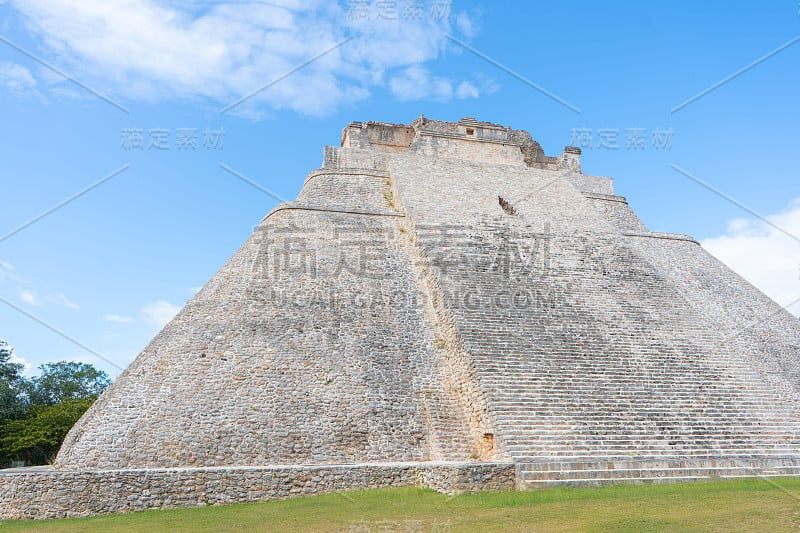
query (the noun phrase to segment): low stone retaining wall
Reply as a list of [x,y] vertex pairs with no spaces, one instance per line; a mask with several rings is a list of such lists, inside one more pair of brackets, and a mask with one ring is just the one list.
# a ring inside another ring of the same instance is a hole
[[424,486],[442,492],[466,492],[482,490],[513,490],[517,477],[512,463],[468,463],[426,462],[346,465],[303,466],[227,467],[91,471],[32,470],[28,471],[0,471],[0,519],[37,519],[75,517],[168,508],[264,501],[303,495],[392,486]]

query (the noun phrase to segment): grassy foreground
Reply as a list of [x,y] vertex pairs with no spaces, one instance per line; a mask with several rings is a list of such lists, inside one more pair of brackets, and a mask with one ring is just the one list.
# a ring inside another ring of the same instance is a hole
[[754,479],[730,481],[669,485],[614,486],[584,489],[560,488],[528,492],[485,493],[450,497],[425,489],[405,488],[341,493],[263,503],[146,512],[79,519],[40,521],[0,521],[0,533],[23,531],[68,532],[89,531],[118,532],[274,531],[417,532],[550,532],[554,531],[621,532],[779,532],[800,530],[800,479],[782,479],[771,482]]

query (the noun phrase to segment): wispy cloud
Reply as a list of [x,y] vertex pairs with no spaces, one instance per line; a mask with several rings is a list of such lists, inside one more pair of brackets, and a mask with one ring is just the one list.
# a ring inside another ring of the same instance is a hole
[[133,322],[133,318],[127,316],[112,314],[106,314],[101,319],[107,322],[118,323],[129,323]]
[[153,324],[163,327],[181,310],[181,306],[175,305],[163,300],[158,300],[148,304],[142,308],[146,321]]
[[[314,116],[333,112],[338,105],[363,100],[376,88],[386,86],[394,71],[437,59],[447,46],[446,34],[451,30],[448,18],[382,20],[349,18],[347,3],[318,0],[297,0],[278,2],[244,1],[204,4],[146,0],[110,0],[98,3],[63,0],[11,0],[16,8],[26,19],[28,28],[59,66],[109,94],[150,101],[192,97],[230,104],[352,35],[353,40],[323,56],[253,97],[235,112],[251,116],[260,109],[290,109]],[[456,27],[470,38],[476,27],[468,14],[453,13]],[[476,92],[464,87],[450,93],[470,97]],[[431,98],[441,98],[444,90],[434,82]],[[16,72],[20,83],[29,83],[22,72]]]
[[25,359],[13,353],[9,362],[23,365],[22,374],[27,377],[31,377],[35,374],[34,369],[34,365],[29,362]]
[[4,86],[14,92],[19,93],[33,89],[38,84],[28,68],[18,64],[7,62],[0,62],[0,85]]
[[[800,245],[785,232],[800,236],[800,198],[782,212],[764,217],[769,223],[755,219],[735,219],[730,222],[724,235],[703,240],[702,244],[706,249],[764,292],[778,303],[785,304],[796,300],[800,295]],[[794,306],[788,310],[800,315],[800,306]],[[776,227],[786,229],[780,232]]]
[[467,38],[471,38],[477,35],[479,29],[476,23],[476,17],[470,15],[465,12],[460,12],[455,17],[455,24],[457,29]]
[[52,305],[60,305],[76,311],[81,307],[69,299],[62,293],[51,293],[40,295],[36,292],[30,289],[23,287],[18,287],[18,294],[20,301],[29,305],[37,306]]
[[39,300],[34,293],[26,289],[19,288],[18,292],[20,300],[25,303],[31,305],[39,305]]
[[0,260],[0,281],[6,280],[21,285],[26,284],[22,277],[15,272],[15,268],[12,264],[2,260]]
[[478,98],[481,92],[472,82],[464,81],[454,87],[454,82],[449,79],[432,75],[430,71],[422,65],[415,65],[405,69],[398,75],[391,78],[389,85],[391,92],[398,100],[405,101],[422,100],[427,99],[445,103],[450,101],[454,98],[459,99]]
[[49,303],[58,304],[62,305],[70,309],[77,311],[80,309],[79,305],[70,300],[64,295],[60,293],[49,295],[46,298]]

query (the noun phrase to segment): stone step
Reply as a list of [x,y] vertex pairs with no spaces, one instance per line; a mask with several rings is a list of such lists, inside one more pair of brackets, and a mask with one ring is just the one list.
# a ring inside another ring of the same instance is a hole
[[[730,397],[732,393],[724,390],[714,391],[706,391],[702,399],[698,399],[698,393],[697,389],[663,388],[633,390],[629,388],[612,389],[608,388],[602,389],[573,387],[568,384],[561,385],[551,384],[544,386],[532,385],[528,386],[520,384],[515,380],[507,385],[487,386],[482,387],[485,393],[491,393],[493,399],[497,400],[518,398],[522,400],[526,399],[532,401],[540,400],[576,399],[587,397],[593,398],[599,401],[614,401],[619,398],[632,399],[639,401],[676,401],[684,399],[694,402],[710,399],[724,399]],[[756,403],[773,401],[781,397],[769,389],[753,387],[736,400]],[[655,393],[662,395],[653,397],[647,396]],[[786,403],[790,403],[787,398]]]
[[606,424],[575,429],[571,428],[554,429],[550,430],[542,428],[521,429],[509,424],[495,424],[496,432],[504,437],[540,440],[544,442],[570,440],[625,440],[629,439],[652,440],[706,440],[716,438],[727,440],[740,439],[745,441],[762,440],[773,442],[784,442],[797,441],[800,437],[797,432],[786,430],[791,428],[758,427],[728,428],[695,425],[671,426],[667,427],[658,425],[636,425],[632,423],[628,425],[620,424]]
[[524,436],[528,438],[539,438],[543,439],[568,437],[587,438],[608,438],[612,437],[621,439],[643,435],[654,440],[664,439],[670,437],[691,437],[717,435],[724,437],[739,437],[743,438],[762,437],[789,439],[800,439],[800,433],[783,428],[768,426],[732,426],[726,427],[693,425],[687,426],[633,423],[625,424],[605,424],[559,427],[551,425],[527,425],[505,424],[501,422],[496,427],[502,428],[504,438],[511,438],[515,436]]
[[559,481],[590,479],[594,478],[613,479],[657,478],[662,477],[708,477],[733,476],[744,477],[762,475],[782,476],[787,475],[800,475],[800,466],[790,466],[779,469],[773,469],[765,471],[744,466],[728,466],[724,467],[649,468],[633,469],[582,469],[555,471],[520,471],[520,479],[524,481],[561,480]]
[[583,459],[533,460],[518,461],[515,463],[520,471],[553,471],[576,470],[595,470],[667,468],[743,467],[749,467],[761,469],[769,469],[789,467],[800,467],[800,453],[780,455],[710,455],[690,457],[675,454],[671,456],[643,456],[633,457],[611,456],[594,456]]
[[702,476],[670,476],[648,477],[613,478],[601,478],[603,477],[560,480],[540,480],[520,481],[518,485],[518,490],[529,490],[541,488],[562,486],[577,487],[583,487],[598,486],[608,484],[619,484],[624,483],[628,484],[647,483],[657,484],[664,483],[676,483],[704,481],[714,479],[736,479],[757,477],[762,478],[800,477],[800,473],[794,474],[764,475],[747,474],[741,475],[726,474]]
[[[627,419],[632,416],[647,417],[653,417],[702,416],[734,416],[735,418],[746,420],[754,414],[766,413],[768,406],[760,406],[756,408],[745,406],[739,406],[739,412],[733,407],[719,407],[702,410],[689,407],[682,409],[668,410],[648,405],[617,404],[604,406],[597,403],[593,405],[575,403],[571,405],[550,405],[546,408],[505,407],[493,401],[490,405],[490,409],[499,416],[509,416],[524,415],[532,418],[537,417],[547,418],[578,419],[583,420],[587,417],[618,419]],[[797,417],[793,416],[788,419],[780,417],[773,411],[767,420],[772,421],[782,420],[795,421]],[[657,409],[660,414],[653,414]]]
[[[769,390],[760,374],[746,367],[734,369],[736,376],[700,375],[688,377],[684,373],[686,368],[670,368],[654,369],[650,372],[638,374],[632,369],[614,370],[610,364],[591,368],[582,367],[550,369],[543,367],[543,361],[535,360],[520,365],[507,364],[501,367],[481,368],[478,373],[488,386],[510,377],[519,378],[526,384],[541,385],[568,383],[588,388],[600,388],[623,384],[630,384],[640,389],[647,388],[663,389],[665,384],[671,384],[683,389],[693,386],[700,386],[708,390],[732,390],[742,385],[743,381],[758,384],[762,390]],[[732,378],[741,381],[731,383]]]
[[588,439],[574,438],[552,439],[542,439],[518,437],[508,437],[503,435],[502,441],[508,450],[516,446],[521,447],[528,447],[547,448],[580,446],[593,448],[610,447],[640,448],[645,447],[661,447],[665,448],[674,447],[683,449],[704,445],[714,447],[764,447],[771,448],[776,447],[800,449],[800,440],[783,440],[730,438],[726,439],[702,438],[691,439],[674,437],[661,439],[633,438],[609,439]]
[[[642,401],[653,400],[693,399],[720,398],[730,397],[734,392],[722,389],[717,391],[711,390],[704,390],[701,398],[697,389],[667,388],[659,388],[639,389],[621,388],[617,389],[607,388],[602,389],[573,387],[569,384],[557,384],[551,383],[546,386],[534,385],[520,385],[514,379],[506,386],[499,385],[490,387],[483,387],[484,392],[497,394],[499,398],[511,398],[519,396],[533,400],[537,398],[549,398],[594,396],[599,400],[613,400],[618,397],[629,398],[635,398]],[[781,396],[770,390],[754,387],[746,391],[738,391],[734,394],[742,394],[737,400],[769,401]],[[662,394],[652,398],[648,395],[654,393]],[[605,396],[612,393],[616,396]]]
[[770,455],[738,455],[718,454],[701,457],[689,457],[678,455],[659,457],[639,457],[635,458],[609,457],[601,459],[597,457],[587,457],[582,460],[574,459],[553,461],[531,460],[517,463],[519,485],[524,489],[559,484],[580,485],[586,483],[655,482],[671,480],[709,479],[713,478],[780,477],[800,476],[800,455],[796,454],[778,456]]
[[603,383],[608,381],[604,376],[619,376],[629,382],[633,382],[635,377],[641,385],[656,382],[663,376],[676,381],[681,377],[685,377],[687,382],[698,382],[703,377],[715,380],[706,384],[711,386],[734,377],[759,377],[761,373],[739,360],[717,361],[725,364],[715,369],[706,366],[698,368],[697,373],[682,375],[683,371],[700,360],[674,359],[661,359],[654,354],[633,361],[629,354],[594,353],[588,354],[580,354],[576,359],[575,354],[555,351],[551,353],[535,353],[528,357],[519,358],[508,352],[496,352],[492,354],[473,355],[472,359],[483,363],[478,372],[488,377],[494,375],[514,375],[516,372],[543,375],[556,380],[567,380],[586,383]]
[[520,454],[513,457],[514,462],[521,465],[528,464],[543,464],[552,463],[562,465],[569,465],[577,463],[594,464],[616,463],[621,462],[628,464],[634,460],[637,464],[658,461],[682,462],[709,461],[734,461],[743,465],[771,462],[795,464],[798,460],[798,454],[797,450],[779,452],[775,451],[750,451],[734,450],[727,452],[723,450],[696,450],[696,453],[676,453],[673,449],[661,454],[644,453],[626,454],[615,453],[569,454],[538,454],[524,455]]
[[561,442],[538,442],[534,441],[513,443],[503,440],[504,449],[510,452],[515,451],[523,451],[527,449],[548,449],[555,450],[584,448],[589,449],[619,449],[634,450],[647,448],[691,450],[696,449],[741,449],[745,450],[764,449],[776,449],[799,450],[800,446],[796,443],[790,442],[784,444],[767,441],[759,442],[750,441],[735,446],[727,442],[723,442],[717,445],[715,441],[704,441],[700,440],[690,444],[680,444],[670,445],[665,441],[659,444],[637,446],[623,441],[622,443],[605,445],[601,443],[594,444],[575,441],[571,443]]
[[573,411],[570,416],[564,415],[552,415],[546,416],[536,413],[525,413],[521,411],[507,411],[505,412],[495,412],[495,420],[497,424],[512,427],[523,425],[545,429],[552,427],[614,428],[628,425],[669,428],[716,428],[720,429],[735,428],[742,430],[757,428],[778,429],[782,432],[795,433],[800,432],[800,424],[792,420],[751,418],[740,416],[731,420],[721,415],[692,416],[688,413],[676,413],[669,417],[653,418],[646,414],[630,413],[621,416],[617,414],[597,414],[580,417],[580,413]]
[[[650,384],[644,384],[639,380],[628,382],[599,383],[595,380],[586,383],[547,377],[528,380],[511,375],[506,375],[502,379],[481,377],[482,389],[489,391],[497,392],[512,391],[529,391],[553,394],[560,393],[574,393],[603,394],[610,392],[617,392],[630,395],[657,392],[671,395],[678,394],[696,394],[701,392],[706,395],[740,393],[744,396],[780,397],[779,393],[763,383],[754,380],[751,387],[734,389],[728,386],[715,387],[709,385],[708,380],[699,380],[695,382],[688,382],[684,380],[672,382],[668,381]],[[502,386],[505,381],[510,387]]]
[[[488,405],[498,412],[526,412],[547,414],[548,413],[572,413],[578,411],[589,411],[585,414],[597,413],[599,415],[615,414],[619,416],[625,416],[629,413],[651,413],[655,416],[661,415],[673,415],[679,413],[714,414],[723,414],[736,413],[735,409],[740,409],[740,417],[746,417],[749,412],[767,412],[772,405],[773,418],[779,418],[775,410],[777,406],[775,402],[741,402],[737,404],[726,402],[717,402],[699,403],[652,399],[643,401],[619,397],[613,401],[594,401],[590,398],[561,398],[535,400],[518,396],[514,398],[494,398]],[[789,415],[797,419],[799,415]]]
[[685,458],[691,458],[713,456],[724,454],[750,455],[762,456],[772,453],[777,457],[782,457],[799,451],[795,449],[782,449],[778,448],[772,449],[739,449],[711,448],[691,450],[679,449],[668,449],[644,448],[627,450],[623,449],[604,448],[588,449],[574,448],[576,449],[546,449],[538,450],[534,449],[510,451],[506,450],[514,461],[551,460],[569,461],[578,459],[583,460],[600,457],[609,456],[625,457],[629,459],[641,456],[652,457],[673,457],[678,454]]

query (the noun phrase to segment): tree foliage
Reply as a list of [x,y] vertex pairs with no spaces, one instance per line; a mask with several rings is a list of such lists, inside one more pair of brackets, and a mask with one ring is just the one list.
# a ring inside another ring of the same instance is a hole
[[25,395],[27,386],[26,382],[22,376],[23,365],[11,362],[11,357],[13,354],[13,350],[6,341],[0,339],[0,421],[8,419],[14,419],[22,416],[25,410]]
[[41,374],[30,380],[29,402],[34,405],[53,405],[74,399],[97,398],[111,382],[105,372],[96,369],[91,365],[86,363],[62,361],[54,363],[47,363],[40,366]]
[[13,460],[24,461],[29,464],[46,464],[53,460],[69,430],[111,382],[108,375],[89,364],[64,361],[40,365],[40,375],[27,380],[22,374],[23,365],[11,362],[13,350],[6,341],[0,340],[0,468],[8,467]]
[[52,405],[38,405],[31,407],[27,416],[22,419],[6,421],[0,432],[0,454],[4,455],[12,460],[20,460],[30,464],[47,464],[52,462],[68,432],[94,401],[94,397],[81,399],[69,399],[63,402]]
[[8,342],[0,338],[0,363],[5,363],[11,356],[14,350],[10,346]]

